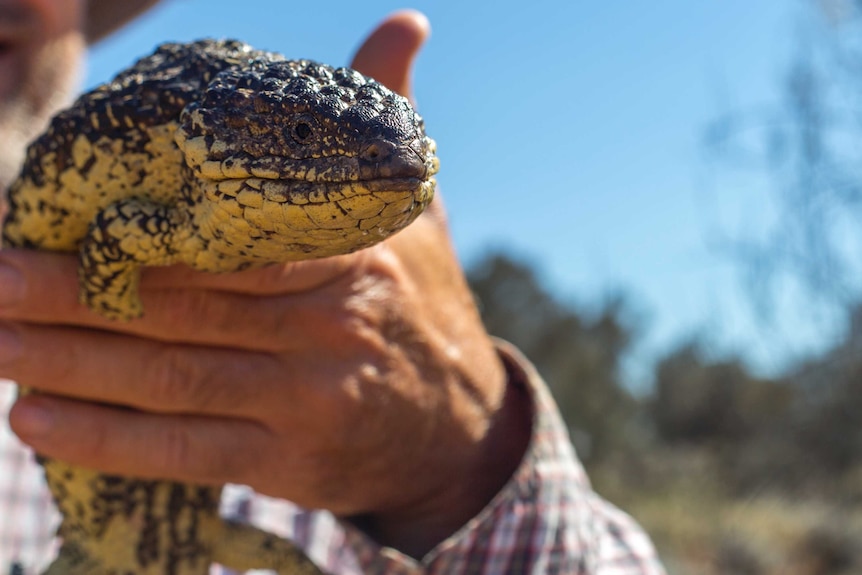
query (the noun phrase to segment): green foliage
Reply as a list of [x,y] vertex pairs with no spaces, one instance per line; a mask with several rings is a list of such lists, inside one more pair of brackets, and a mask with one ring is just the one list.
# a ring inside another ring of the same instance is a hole
[[726,445],[749,439],[754,435],[765,431],[787,412],[793,393],[788,387],[774,382],[753,377],[739,358],[709,362],[696,342],[688,342],[660,361],[656,369],[656,393],[651,405],[652,416],[661,438],[670,443],[681,442]]
[[862,305],[850,311],[850,328],[845,340],[821,357],[805,362],[786,378],[789,383],[800,390],[800,398],[795,415],[795,436],[801,449],[809,455],[808,460],[821,472],[833,477],[850,472],[862,464],[862,423],[859,418],[862,411]]

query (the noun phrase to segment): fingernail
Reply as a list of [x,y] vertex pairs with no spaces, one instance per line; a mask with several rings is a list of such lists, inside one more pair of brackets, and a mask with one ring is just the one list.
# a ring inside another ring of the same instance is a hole
[[17,332],[5,325],[0,324],[0,364],[6,363],[18,358],[22,352],[22,342]]
[[14,305],[24,298],[26,288],[24,278],[18,270],[11,266],[4,264],[0,264],[0,307]]
[[54,417],[51,411],[43,406],[39,405],[35,405],[31,402],[19,402],[14,406],[10,415],[10,423],[14,431],[23,439],[34,439],[46,436],[50,433],[54,426]]

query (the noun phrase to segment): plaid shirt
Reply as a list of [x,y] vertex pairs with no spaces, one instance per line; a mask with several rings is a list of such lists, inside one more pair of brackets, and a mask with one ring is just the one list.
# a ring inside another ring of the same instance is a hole
[[[448,575],[489,574],[664,575],[650,540],[631,518],[602,499],[594,492],[575,454],[560,415],[548,391],[532,366],[509,345],[500,341],[498,349],[507,366],[511,384],[525,387],[534,403],[533,432],[528,449],[516,473],[485,509],[419,561],[378,545],[356,529],[339,521],[327,512],[301,510],[288,502],[260,496],[245,486],[227,486],[221,508],[225,516],[241,518],[293,540],[305,548],[311,558],[329,572],[341,575],[368,573],[392,575],[444,574]],[[53,534],[59,520],[31,454],[16,441],[6,424],[6,413],[14,395],[14,386],[0,381],[0,574],[34,575],[50,562],[58,546]],[[212,574],[228,575],[230,571],[213,566]]]

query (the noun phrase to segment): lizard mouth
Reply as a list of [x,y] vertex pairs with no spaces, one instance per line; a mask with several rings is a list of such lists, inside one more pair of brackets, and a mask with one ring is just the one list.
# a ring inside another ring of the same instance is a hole
[[[244,209],[270,209],[288,206],[300,206],[310,212],[326,206],[327,213],[340,213],[346,218],[345,222],[364,220],[373,216],[398,214],[422,208],[431,200],[436,183],[431,174],[436,173],[437,163],[436,157],[426,161],[424,165],[412,162],[399,169],[378,165],[364,166],[355,158],[322,158],[323,162],[298,162],[282,161],[278,163],[239,159],[232,157],[220,162],[204,162],[196,172],[203,182],[207,199],[228,206]],[[337,224],[327,218],[327,222],[320,220],[318,224]],[[398,174],[392,178],[382,174]]]
[[336,205],[348,215],[359,200],[363,205],[363,212],[372,212],[376,206],[382,210],[392,203],[397,203],[405,208],[415,203],[424,204],[430,200],[435,184],[435,179],[403,178],[387,178],[338,182],[315,182],[291,180],[257,178],[253,177],[213,180],[205,187],[207,198],[212,201],[225,202],[235,202],[242,207],[261,208],[267,203],[300,206],[310,206],[328,204]]
[[[297,180],[279,179],[274,180],[258,178],[247,178],[241,181],[247,187],[259,187],[265,199],[278,202],[305,203],[301,198],[307,198],[308,202],[336,201],[343,198],[370,193],[401,192],[413,192],[418,191],[430,180],[417,178],[382,178],[363,180],[329,182],[325,181],[317,182]],[[324,200],[323,196],[332,197]]]
[[221,159],[207,159],[200,162],[188,161],[189,165],[203,180],[237,180],[257,178],[275,181],[282,181],[342,184],[346,182],[381,182],[381,186],[387,183],[400,186],[414,182],[425,181],[438,171],[437,157],[423,157],[409,149],[400,153],[394,153],[384,160],[340,156],[300,159],[274,157],[254,158],[244,155],[234,155]]
[[246,232],[256,236],[279,237],[275,249],[307,254],[313,252],[319,257],[359,249],[386,237],[410,223],[432,200],[436,186],[435,179],[397,178],[344,182],[309,182],[246,178],[242,179],[211,180],[203,186],[204,194],[216,215],[213,221],[217,228],[241,220],[254,231]]
[[176,133],[176,142],[184,155],[187,164],[202,180],[242,180],[252,178],[281,181],[343,184],[347,182],[382,182],[372,186],[385,185],[405,186],[411,182],[429,180],[439,169],[435,142],[426,136],[398,143],[380,139],[370,139],[353,155],[336,154],[313,157],[288,157],[277,155],[268,155],[257,157],[241,150],[229,151],[228,145],[213,141],[205,136],[189,137],[185,129],[181,128]]

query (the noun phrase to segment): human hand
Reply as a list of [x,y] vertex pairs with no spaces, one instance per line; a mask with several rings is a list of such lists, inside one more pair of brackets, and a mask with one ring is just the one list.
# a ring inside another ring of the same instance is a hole
[[[44,393],[21,398],[10,413],[11,426],[22,439],[43,454],[110,473],[212,484],[243,483],[261,492],[346,516],[362,516],[361,524],[381,542],[418,556],[455,530],[488,502],[517,465],[528,435],[528,417],[506,388],[504,371],[483,328],[449,241],[438,200],[434,209],[389,241],[356,254],[224,275],[205,274],[177,266],[144,271],[140,288],[146,316],[126,324],[106,321],[77,304],[76,259],[70,256],[11,250],[0,251],[0,374]],[[394,14],[364,43],[353,65],[403,94],[410,94],[410,62],[428,35],[427,21],[415,12]]]

